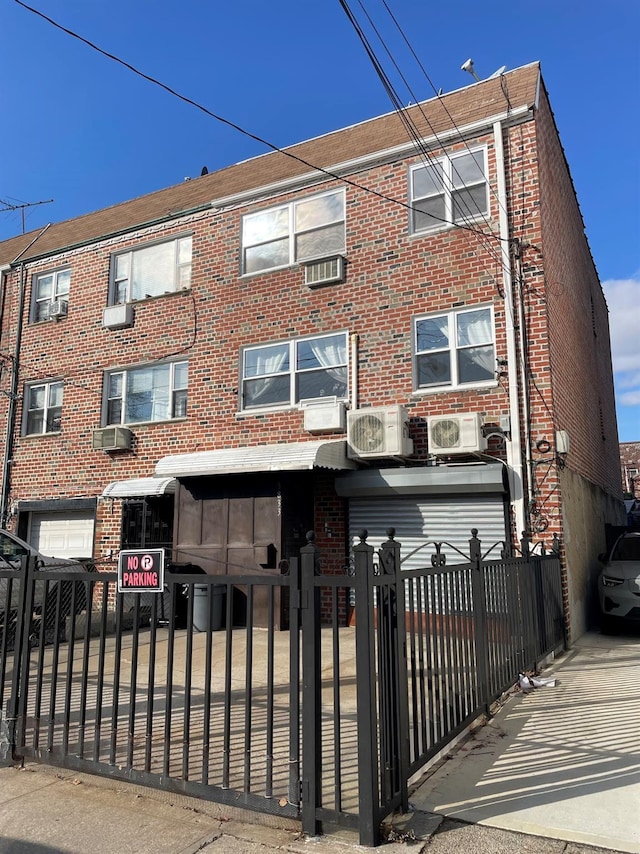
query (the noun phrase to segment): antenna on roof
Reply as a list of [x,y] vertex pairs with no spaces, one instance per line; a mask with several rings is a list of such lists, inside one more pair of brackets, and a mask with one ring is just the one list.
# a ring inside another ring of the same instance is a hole
[[505,72],[507,67],[506,65],[503,65],[490,75],[488,79],[493,79],[499,77]]
[[38,201],[37,202],[29,203],[14,204],[3,199],[0,199],[1,204],[6,206],[0,209],[1,212],[20,210],[21,214],[22,234],[25,234],[25,208],[44,204],[53,203],[54,199]]
[[473,60],[469,57],[462,65],[460,69],[471,74],[476,81],[480,83],[480,79],[476,73],[474,69],[474,65]]

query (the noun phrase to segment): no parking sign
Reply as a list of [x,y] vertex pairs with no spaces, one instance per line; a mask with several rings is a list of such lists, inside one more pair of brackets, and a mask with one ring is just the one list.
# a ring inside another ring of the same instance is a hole
[[164,549],[151,550],[128,550],[119,552],[118,569],[118,592],[163,592],[164,586]]

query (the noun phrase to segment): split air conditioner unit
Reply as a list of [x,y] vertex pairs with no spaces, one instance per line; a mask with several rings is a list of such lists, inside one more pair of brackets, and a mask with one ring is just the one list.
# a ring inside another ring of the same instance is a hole
[[479,413],[471,413],[436,416],[428,417],[428,445],[430,453],[437,456],[447,456],[485,451],[487,447],[487,441],[482,432],[482,419]]
[[413,443],[409,435],[407,413],[403,406],[390,406],[390,407],[355,410],[347,412],[347,452],[349,458],[360,459],[410,456],[413,452]]

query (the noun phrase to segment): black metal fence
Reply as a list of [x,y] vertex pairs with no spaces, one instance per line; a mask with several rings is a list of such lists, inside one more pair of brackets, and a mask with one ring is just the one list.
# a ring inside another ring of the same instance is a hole
[[[358,829],[362,845],[380,842],[380,823],[391,811],[407,808],[408,779],[517,680],[517,674],[563,643],[562,589],[558,554],[483,561],[480,542],[474,534],[464,563],[446,566],[439,543],[425,568],[402,569],[400,546],[391,536],[377,553],[363,536],[353,550],[353,575],[322,575],[320,554],[311,537],[283,575],[198,575],[167,573],[165,594],[117,594],[115,573],[41,573],[31,564],[0,572],[0,757],[9,745],[14,755],[163,788],[227,804],[300,819],[304,831],[314,835],[324,827],[341,825]],[[289,602],[289,630],[277,631],[277,603],[286,592]]]

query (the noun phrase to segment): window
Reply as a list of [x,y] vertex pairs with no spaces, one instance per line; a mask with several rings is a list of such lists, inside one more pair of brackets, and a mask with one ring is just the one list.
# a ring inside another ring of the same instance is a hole
[[490,306],[432,315],[415,319],[414,351],[415,355],[416,387],[421,390],[436,387],[456,387],[495,382],[495,354],[493,313]]
[[25,394],[25,409],[26,413],[25,430],[26,435],[59,432],[61,428],[61,420],[63,389],[63,381],[40,383],[27,386]]
[[412,167],[410,174],[410,191],[412,211],[412,232],[419,232],[440,228],[447,224],[465,222],[488,214],[488,199],[484,149],[452,155],[424,165]]
[[347,362],[347,339],[346,332],[319,337],[300,339],[258,347],[246,348],[243,353],[242,371],[243,408],[292,406],[304,399],[331,396],[346,398],[348,373]]
[[344,191],[338,190],[245,216],[242,227],[243,273],[255,273],[268,269],[285,267],[306,260],[339,254],[345,251],[345,202]]
[[186,416],[188,362],[176,362],[148,366],[109,373],[106,382],[106,425],[126,424],[167,420]]
[[70,269],[66,269],[35,276],[33,289],[34,293],[32,319],[35,322],[49,319],[52,315],[52,306],[62,299],[66,300],[69,294],[71,273]]
[[167,242],[155,244],[114,255],[112,259],[112,275],[111,304],[122,304],[130,301],[141,300],[189,288],[191,283],[192,237],[188,236]]

